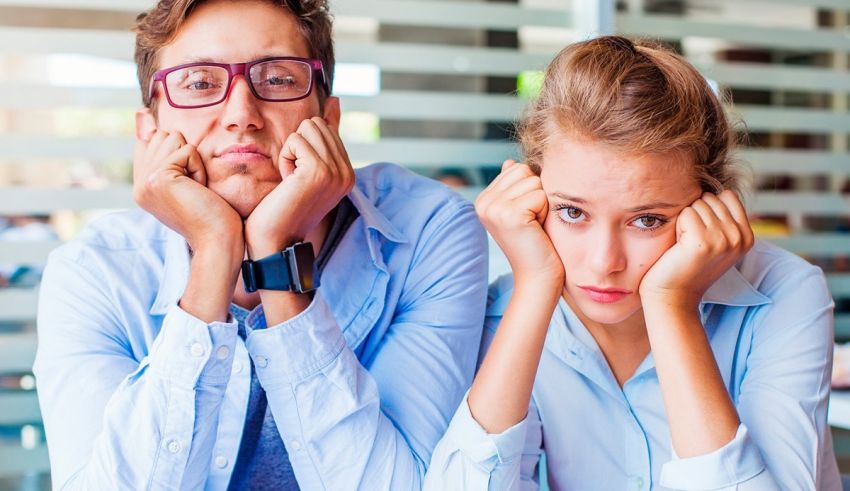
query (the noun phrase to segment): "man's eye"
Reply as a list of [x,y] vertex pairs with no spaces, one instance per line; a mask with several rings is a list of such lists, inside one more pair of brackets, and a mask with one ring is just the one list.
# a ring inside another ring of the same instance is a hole
[[295,78],[290,76],[280,76],[278,77],[269,77],[266,81],[266,85],[283,85],[292,86],[296,85]]
[[191,90],[207,90],[213,88],[212,84],[210,82],[202,81],[195,81],[197,82],[192,82],[187,85],[187,88]]

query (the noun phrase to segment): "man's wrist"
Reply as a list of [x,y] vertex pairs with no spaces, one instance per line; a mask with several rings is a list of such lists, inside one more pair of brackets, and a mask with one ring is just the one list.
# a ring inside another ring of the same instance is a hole
[[288,247],[300,242],[304,241],[304,237],[287,236],[277,240],[248,241],[247,249],[250,259],[257,260],[282,251]]
[[230,305],[239,270],[239,260],[220,255],[216,256],[214,251],[210,250],[195,251],[192,259],[189,280],[179,304],[182,309],[188,313],[207,323],[218,321],[223,322],[227,320]]

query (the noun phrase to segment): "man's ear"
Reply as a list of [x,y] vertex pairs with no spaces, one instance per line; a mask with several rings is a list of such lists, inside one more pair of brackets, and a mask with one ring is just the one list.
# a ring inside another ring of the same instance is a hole
[[144,107],[137,110],[135,114],[135,134],[137,141],[148,141],[150,139],[157,128],[156,120],[150,108]]
[[339,97],[329,96],[324,102],[323,117],[328,124],[334,127],[338,128],[340,123],[341,113]]

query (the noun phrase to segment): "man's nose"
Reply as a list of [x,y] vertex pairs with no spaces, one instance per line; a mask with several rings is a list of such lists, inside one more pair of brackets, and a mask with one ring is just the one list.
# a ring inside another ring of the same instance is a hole
[[261,101],[255,97],[249,86],[248,82],[244,76],[237,75],[233,80],[223,104],[221,120],[224,126],[229,128],[250,129],[248,128],[260,129],[265,125],[260,110],[260,105]]

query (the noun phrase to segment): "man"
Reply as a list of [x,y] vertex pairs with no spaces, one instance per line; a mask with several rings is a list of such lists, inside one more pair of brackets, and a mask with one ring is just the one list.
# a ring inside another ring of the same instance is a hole
[[470,206],[439,185],[391,165],[371,166],[354,173],[337,132],[340,102],[329,94],[334,64],[329,14],[324,0],[162,0],[138,22],[136,56],[145,107],[137,112],[134,197],[143,210],[111,215],[93,223],[74,241],[52,253],[45,271],[39,308],[39,347],[35,367],[55,489],[418,489],[432,452],[471,380],[480,339],[486,292],[486,238]]

